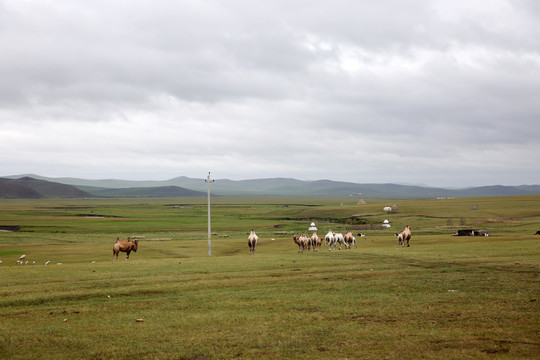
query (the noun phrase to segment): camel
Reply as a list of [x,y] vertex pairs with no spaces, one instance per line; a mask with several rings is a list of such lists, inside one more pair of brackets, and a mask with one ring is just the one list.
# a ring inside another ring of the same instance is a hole
[[253,254],[254,256],[255,252],[255,249],[258,241],[258,237],[253,229],[252,229],[250,234],[248,238],[248,244],[250,248],[250,255]]
[[332,231],[333,230],[329,230],[329,231],[325,237],[325,246],[328,246],[330,252],[332,250],[331,247],[334,243],[334,235]]
[[411,228],[407,225],[402,232],[394,234],[398,237],[398,242],[403,248],[405,245],[405,241],[406,243],[408,248],[410,246],[409,241],[412,236]]
[[311,242],[313,247],[313,251],[316,252],[317,252],[317,249],[321,247],[322,243],[322,239],[318,237],[317,232],[314,232],[312,236],[311,237]]
[[127,241],[123,241],[118,238],[117,238],[116,242],[113,246],[113,261],[118,259],[119,252],[126,252],[126,261],[130,260],[129,259],[130,252],[132,251],[136,252],[138,249],[138,240],[134,240],[133,243],[129,237],[128,236]]
[[349,245],[349,249],[351,247],[356,247],[356,239],[353,235],[350,231],[346,233],[344,237],[345,243],[347,243]]
[[305,234],[301,234],[300,239],[303,245],[303,249],[308,249],[308,252],[311,248],[311,238],[309,237]]
[[310,246],[310,242],[311,240],[306,234],[302,234],[299,236],[293,236],[293,241],[297,244],[299,248],[298,252],[300,253],[304,251],[306,248],[307,247],[309,251]]
[[297,245],[298,245],[298,251],[299,253],[303,251],[303,242],[301,241],[299,236],[294,235],[293,238],[294,243]]
[[345,239],[342,233],[335,233],[334,236],[334,250],[337,243],[338,244],[339,242],[339,250],[341,250],[343,244],[348,249],[350,248],[348,243],[344,241],[346,240]]
[[311,237],[307,236],[306,234],[302,234],[302,239],[304,243],[304,247],[306,248],[306,246],[308,251],[312,250],[311,249],[312,243]]

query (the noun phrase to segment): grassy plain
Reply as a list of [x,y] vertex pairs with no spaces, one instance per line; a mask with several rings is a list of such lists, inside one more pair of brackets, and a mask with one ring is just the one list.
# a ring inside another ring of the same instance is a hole
[[[212,198],[212,257],[208,257],[206,199],[98,199],[0,200],[0,226],[20,225],[20,232],[0,232],[0,344],[0,359],[181,359],[188,360],[231,359],[531,359],[540,357],[540,237],[533,234],[540,229],[540,196],[525,196],[435,200],[368,200],[368,205],[356,205],[355,199]],[[321,236],[330,229],[344,232],[352,215],[364,227],[388,219],[393,228],[382,230],[355,230],[368,235],[358,239],[358,249],[298,253],[291,239],[292,233],[306,232],[310,222],[315,220]],[[141,236],[139,253],[132,253],[130,261],[112,262],[112,246],[116,237]],[[393,233],[408,225],[414,230],[410,248],[400,248]],[[489,231],[490,237],[454,237],[450,235],[462,227]],[[261,238],[255,256],[249,256],[246,237],[253,227]],[[384,214],[382,207],[397,204],[399,213]],[[32,265],[18,265],[14,262],[24,253]]]

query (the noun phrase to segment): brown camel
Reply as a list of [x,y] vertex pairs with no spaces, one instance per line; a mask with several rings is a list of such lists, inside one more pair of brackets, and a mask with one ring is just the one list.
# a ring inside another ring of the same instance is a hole
[[126,261],[129,260],[129,256],[131,251],[137,252],[138,248],[138,240],[134,240],[133,243],[129,237],[128,236],[127,241],[123,241],[118,238],[117,238],[116,242],[113,246],[113,261],[118,259],[119,252],[126,252]]

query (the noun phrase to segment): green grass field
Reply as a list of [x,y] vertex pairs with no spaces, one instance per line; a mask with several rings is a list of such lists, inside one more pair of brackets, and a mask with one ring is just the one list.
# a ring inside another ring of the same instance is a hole
[[[98,199],[0,200],[0,226],[20,226],[18,232],[0,232],[0,348],[0,359],[365,359],[531,359],[540,357],[540,236],[533,234],[540,229],[540,196],[433,200],[368,200],[368,205],[356,205],[356,199],[212,198],[212,257],[208,257],[206,199]],[[311,221],[315,221],[322,236],[329,230],[345,231],[352,216],[367,236],[358,239],[357,249],[298,253],[291,236],[306,231]],[[116,237],[139,236],[140,251],[131,254],[130,261],[112,262],[112,246]],[[410,248],[399,247],[394,234],[408,224],[414,229]],[[461,228],[488,230],[490,237],[457,237],[450,235]],[[253,227],[261,238],[255,256],[250,256],[246,238]],[[382,207],[397,204],[399,213],[385,214]],[[389,229],[375,229],[386,218],[393,226]],[[15,264],[20,255],[25,254],[28,265]]]

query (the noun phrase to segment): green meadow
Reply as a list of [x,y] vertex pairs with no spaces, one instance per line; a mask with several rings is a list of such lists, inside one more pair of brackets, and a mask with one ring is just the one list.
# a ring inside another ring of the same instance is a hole
[[[357,205],[357,199],[212,198],[212,256],[208,256],[207,210],[206,199],[78,199],[0,200],[0,228],[19,230],[0,234],[0,359],[166,359],[199,360],[222,359],[531,359],[540,357],[540,234],[540,196],[520,196],[453,199],[396,200],[368,199],[365,205]],[[293,234],[306,233],[312,220],[323,237],[328,230],[359,233],[356,249],[329,251],[324,246],[317,252],[299,252],[292,239]],[[138,237],[140,250],[113,263],[112,247],[117,237]],[[393,233],[401,231],[408,224],[413,232],[410,247],[400,247]],[[246,238],[253,227],[260,238],[255,255],[250,256]],[[467,237],[451,236],[460,229],[486,230],[491,236]],[[396,205],[398,212],[387,215],[382,207]],[[387,218],[392,228],[382,229],[380,225]],[[15,263],[23,253],[28,264]]]

